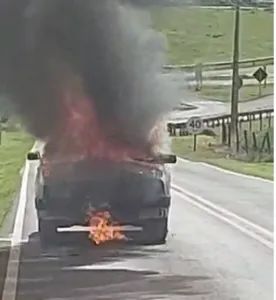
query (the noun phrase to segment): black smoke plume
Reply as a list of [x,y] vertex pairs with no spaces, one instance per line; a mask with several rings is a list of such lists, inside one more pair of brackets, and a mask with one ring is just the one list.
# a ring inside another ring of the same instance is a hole
[[52,137],[62,120],[62,89],[72,88],[76,82],[80,82],[85,93],[93,104],[103,129],[113,127],[113,138],[135,146],[148,143],[148,135],[150,130],[159,118],[171,110],[175,103],[176,95],[172,86],[161,74],[162,70],[164,47],[164,38],[151,29],[149,19],[128,4],[115,0],[0,0],[0,79],[1,89],[18,109],[30,132],[38,138]]

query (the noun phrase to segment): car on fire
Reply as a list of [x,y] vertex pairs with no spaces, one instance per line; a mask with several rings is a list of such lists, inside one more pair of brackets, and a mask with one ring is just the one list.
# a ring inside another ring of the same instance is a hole
[[[65,234],[58,232],[58,228],[69,228],[73,226],[87,226],[87,213],[91,207],[94,211],[101,212],[108,211],[114,221],[122,226],[131,226],[142,230],[130,230],[125,233],[126,237],[139,244],[160,244],[165,243],[168,231],[168,218],[171,201],[171,177],[168,165],[176,162],[176,155],[167,154],[161,154],[154,158],[113,163],[101,161],[66,163],[53,163],[56,167],[56,174],[52,174],[45,166],[42,155],[38,152],[30,152],[27,156],[28,161],[38,161],[35,183],[35,204],[41,243],[47,245],[62,241],[63,236],[70,235],[70,231]],[[75,176],[68,176],[74,172]]]

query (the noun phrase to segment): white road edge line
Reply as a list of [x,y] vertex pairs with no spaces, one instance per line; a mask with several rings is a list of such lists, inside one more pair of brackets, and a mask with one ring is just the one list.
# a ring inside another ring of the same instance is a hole
[[[26,161],[22,179],[19,200],[13,233],[11,240],[11,248],[9,256],[7,269],[2,296],[2,300],[16,300],[16,295],[21,249],[20,245],[22,241],[22,237],[27,199],[28,178],[30,169],[30,165],[29,161]],[[222,216],[203,205],[187,197],[181,192],[175,190],[182,198],[212,215],[231,225],[264,245],[273,250],[273,243],[264,239],[260,236]],[[205,163],[200,163],[221,171],[239,176],[260,180],[271,183],[274,182],[267,180],[222,169]],[[239,217],[227,211],[227,215],[234,217],[247,222],[247,224],[270,236],[274,234],[261,227]],[[208,202],[208,206],[217,206],[212,203],[202,198],[200,202]],[[183,190],[186,195],[190,194],[194,198],[199,199],[199,197]],[[179,161],[187,162],[191,162],[178,157]],[[178,190],[182,190],[183,189],[176,186]],[[31,151],[33,151],[36,145],[35,144]],[[173,189],[175,186],[172,185]],[[223,209],[218,207],[216,208]]]
[[12,239],[10,238],[0,238],[0,243],[3,242],[11,242]]
[[273,180],[265,179],[260,177],[239,173],[225,169],[207,163],[201,162],[197,162],[177,157],[177,160],[184,163],[191,163],[203,165],[203,166],[211,168],[220,172],[221,172],[232,175],[245,178],[250,179],[256,180],[268,183],[274,184],[274,182]]
[[[11,243],[12,242],[12,238],[0,238],[0,243],[3,242]],[[28,239],[21,239],[19,243],[24,243],[28,242]]]
[[192,199],[180,192],[174,189],[173,188],[174,193],[178,194],[181,197],[186,201],[195,206],[226,223],[237,229],[248,236],[259,242],[263,245],[272,250],[274,249],[274,247],[273,242],[270,241],[255,233],[244,227],[225,217],[213,210],[196,201]]
[[270,231],[248,220],[243,218],[232,212],[217,205],[212,202],[190,192],[178,186],[179,185],[171,184],[172,188],[185,195],[191,198],[193,198],[204,205],[209,207],[216,211],[221,213],[229,217],[237,220],[237,221],[242,223],[248,226],[253,228],[258,231],[267,236],[273,240],[274,236],[273,232]]
[[[16,216],[11,241],[11,245],[4,284],[2,298],[2,300],[15,300],[16,298],[17,285],[20,260],[21,248],[23,229],[24,223],[26,206],[27,202],[27,192],[28,182],[30,167],[30,162],[26,160],[23,174],[22,178],[18,204]],[[33,151],[37,144],[35,143],[31,151]]]

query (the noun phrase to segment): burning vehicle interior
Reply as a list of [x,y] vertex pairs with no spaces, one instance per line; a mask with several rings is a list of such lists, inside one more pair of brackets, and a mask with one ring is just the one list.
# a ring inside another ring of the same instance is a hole
[[35,200],[41,241],[46,244],[61,238],[62,234],[77,232],[86,235],[97,244],[110,240],[134,239],[142,243],[161,243],[166,240],[169,209],[170,205],[170,173],[166,164],[176,163],[176,156],[167,154],[169,150],[166,128],[163,124],[166,116],[173,108],[177,99],[173,84],[160,74],[163,62],[164,42],[163,38],[152,30],[148,19],[129,3],[105,0],[98,1],[90,0],[38,0],[34,1],[15,1],[11,4],[3,3],[1,9],[1,22],[6,25],[1,30],[9,30],[9,40],[4,46],[4,59],[1,63],[1,80],[4,84],[6,94],[10,97],[30,133],[45,144],[42,155],[35,152],[27,154],[30,161],[38,160],[39,164],[35,186],[36,190]]

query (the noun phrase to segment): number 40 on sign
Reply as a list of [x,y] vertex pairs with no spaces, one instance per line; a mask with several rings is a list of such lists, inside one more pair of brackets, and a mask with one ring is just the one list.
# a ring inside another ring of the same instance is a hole
[[188,133],[193,134],[194,136],[194,141],[193,150],[196,151],[196,143],[197,145],[196,139],[196,135],[201,133],[202,132],[204,128],[204,124],[202,119],[199,117],[191,117],[187,122],[186,124]]
[[203,120],[199,117],[191,117],[187,122],[187,129],[188,133],[193,134],[198,134],[202,132],[204,127]]

